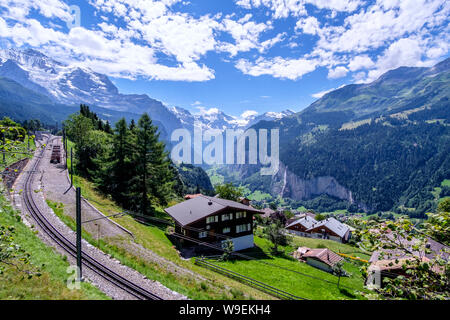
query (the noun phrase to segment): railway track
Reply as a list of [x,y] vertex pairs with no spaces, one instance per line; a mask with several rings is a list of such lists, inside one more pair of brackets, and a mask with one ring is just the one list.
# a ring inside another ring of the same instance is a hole
[[[24,203],[33,218],[39,226],[56,244],[73,257],[76,258],[76,246],[53,226],[44,216],[36,204],[33,198],[33,194],[32,185],[34,177],[33,173],[36,171],[43,157],[46,148],[43,148],[26,177],[24,188],[23,197]],[[140,300],[161,300],[163,299],[136,284],[128,280],[117,273],[106,267],[87,254],[82,252],[83,266],[86,267],[109,282]],[[46,141],[49,142],[50,138]]]

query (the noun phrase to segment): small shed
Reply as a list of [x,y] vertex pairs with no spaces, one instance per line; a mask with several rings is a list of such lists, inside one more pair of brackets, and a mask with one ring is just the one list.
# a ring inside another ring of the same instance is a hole
[[327,272],[333,272],[333,268],[336,264],[344,259],[340,256],[332,251],[326,248],[322,249],[313,249],[307,252],[303,255],[303,259],[305,260],[307,264]]

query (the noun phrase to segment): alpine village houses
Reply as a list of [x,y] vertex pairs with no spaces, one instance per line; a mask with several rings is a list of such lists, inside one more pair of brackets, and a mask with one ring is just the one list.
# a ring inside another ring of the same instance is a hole
[[333,218],[328,218],[322,221],[318,221],[313,218],[309,216],[305,216],[292,222],[286,226],[286,230],[290,233],[298,235],[298,236],[332,240],[344,243],[348,242],[351,237],[351,228],[345,224]]
[[254,208],[244,199],[243,203],[198,194],[190,197],[185,201],[165,209],[165,212],[171,216],[175,222],[175,232],[188,238],[199,241],[219,245],[228,239],[232,241],[234,246],[235,251],[246,249],[254,246],[253,231],[253,215],[264,213]]

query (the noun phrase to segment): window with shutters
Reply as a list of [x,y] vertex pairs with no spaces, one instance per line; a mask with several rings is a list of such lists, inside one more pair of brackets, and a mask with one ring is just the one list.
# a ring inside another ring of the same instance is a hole
[[206,222],[207,224],[211,223],[218,222],[218,216],[211,216],[206,218]]
[[236,219],[245,218],[246,216],[246,212],[237,212],[236,215]]
[[238,225],[236,227],[236,233],[239,233],[249,231],[251,230],[251,224],[249,223],[250,224],[246,224]]
[[228,213],[226,214],[222,214],[222,221],[232,220],[233,219],[233,215],[232,213]]

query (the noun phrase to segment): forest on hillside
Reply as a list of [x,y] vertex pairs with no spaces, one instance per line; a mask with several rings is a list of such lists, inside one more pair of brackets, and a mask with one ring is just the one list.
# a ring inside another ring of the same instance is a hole
[[[333,129],[316,132],[309,144],[299,144],[295,141],[284,147],[280,156],[293,172],[303,179],[308,179],[319,176],[333,176],[341,184],[352,191],[356,202],[365,206],[369,212],[374,212],[394,210],[400,212],[404,211],[411,216],[422,216],[425,212],[434,210],[436,206],[435,196],[431,193],[435,187],[440,187],[442,181],[450,176],[450,128],[446,125],[418,121],[414,123],[395,119],[387,121],[362,125],[352,130],[343,130]],[[445,195],[449,191],[444,187],[441,193]]]
[[209,179],[203,169],[184,165],[176,165],[170,159],[165,144],[160,138],[159,130],[147,114],[143,114],[137,122],[133,120],[128,124],[125,118],[120,119],[113,129],[108,121],[104,121],[86,105],[80,105],[80,112],[72,115],[64,123],[66,136],[75,144],[75,166],[77,173],[87,178],[95,183],[100,191],[110,196],[119,204],[125,208],[147,215],[153,214],[154,206],[165,206],[173,197],[180,196],[193,191],[204,192],[212,189]]

